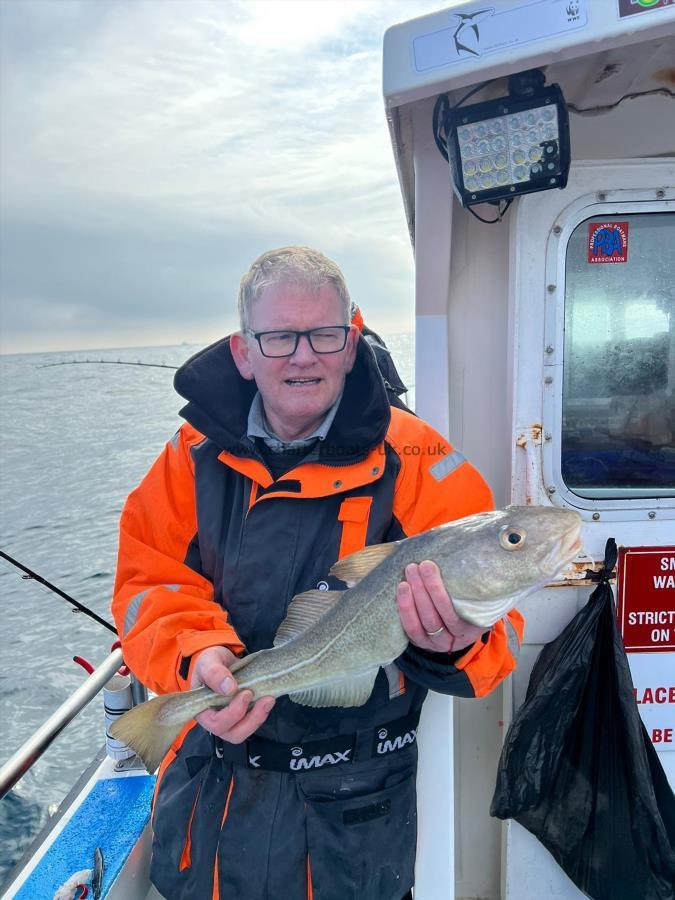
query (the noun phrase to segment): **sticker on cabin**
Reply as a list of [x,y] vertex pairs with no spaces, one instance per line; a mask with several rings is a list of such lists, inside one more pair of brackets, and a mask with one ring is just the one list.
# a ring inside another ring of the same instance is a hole
[[669,7],[675,7],[675,0],[618,0],[618,7],[619,17],[623,18],[637,14],[662,9]]
[[465,3],[458,10],[450,9],[436,15],[434,20],[444,24],[436,30],[417,35],[412,41],[412,57],[415,70],[421,72],[454,64],[474,60],[499,52],[513,53],[514,47],[551,39],[587,25],[589,0],[527,0],[519,3],[511,3],[503,8],[480,2]]
[[590,222],[588,228],[588,263],[626,263],[628,259],[628,245],[629,223],[625,221],[619,222]]

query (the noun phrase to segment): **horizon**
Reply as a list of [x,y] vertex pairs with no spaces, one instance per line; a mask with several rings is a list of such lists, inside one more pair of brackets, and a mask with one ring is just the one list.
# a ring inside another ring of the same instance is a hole
[[[148,349],[156,350],[161,349],[175,349],[181,347],[206,347],[233,332],[229,332],[211,341],[183,341],[156,344],[148,343],[133,345],[118,345],[91,347],[78,347],[59,349],[11,351],[0,350],[0,357],[56,354],[79,353],[91,353],[121,351],[130,351]],[[411,328],[390,330],[385,328],[373,329],[385,338],[409,336],[415,336],[414,320]],[[99,362],[95,359],[90,362]]]

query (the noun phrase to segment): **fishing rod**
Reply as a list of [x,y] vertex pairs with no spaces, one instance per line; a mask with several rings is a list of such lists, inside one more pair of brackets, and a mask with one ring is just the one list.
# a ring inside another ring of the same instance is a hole
[[134,366],[156,367],[176,370],[180,367],[174,365],[153,363],[149,363],[138,361],[108,360],[87,360],[76,360],[62,361],[38,365],[37,368],[45,368],[65,365],[78,364],[110,364]]
[[92,610],[85,606],[38,574],[19,562],[4,551],[0,550],[0,556],[7,561],[26,574],[21,577],[33,580],[43,585],[64,599],[75,607],[78,611],[83,613],[105,627],[117,636],[116,628],[110,623],[98,615]]

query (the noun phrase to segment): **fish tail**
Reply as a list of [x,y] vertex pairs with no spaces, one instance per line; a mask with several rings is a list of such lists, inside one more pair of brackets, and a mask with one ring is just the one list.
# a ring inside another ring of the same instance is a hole
[[158,696],[135,707],[124,714],[110,729],[112,737],[131,747],[140,758],[150,774],[157,769],[184,725],[185,721],[176,722],[174,716],[162,715],[175,700],[175,693]]

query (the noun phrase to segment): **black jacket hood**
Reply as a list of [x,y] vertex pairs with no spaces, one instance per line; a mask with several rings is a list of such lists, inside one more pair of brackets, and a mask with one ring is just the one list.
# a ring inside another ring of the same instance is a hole
[[[255,382],[241,378],[233,359],[228,336],[201,350],[180,367],[174,378],[174,389],[189,402],[180,411],[180,415],[222,449],[240,456],[258,456],[254,444],[246,435],[250,406],[257,389]],[[345,464],[363,458],[384,439],[389,425],[391,414],[385,386],[372,351],[364,339],[360,336],[354,368],[346,377],[343,395],[334,420],[325,440],[319,442],[319,461],[329,464]]]

